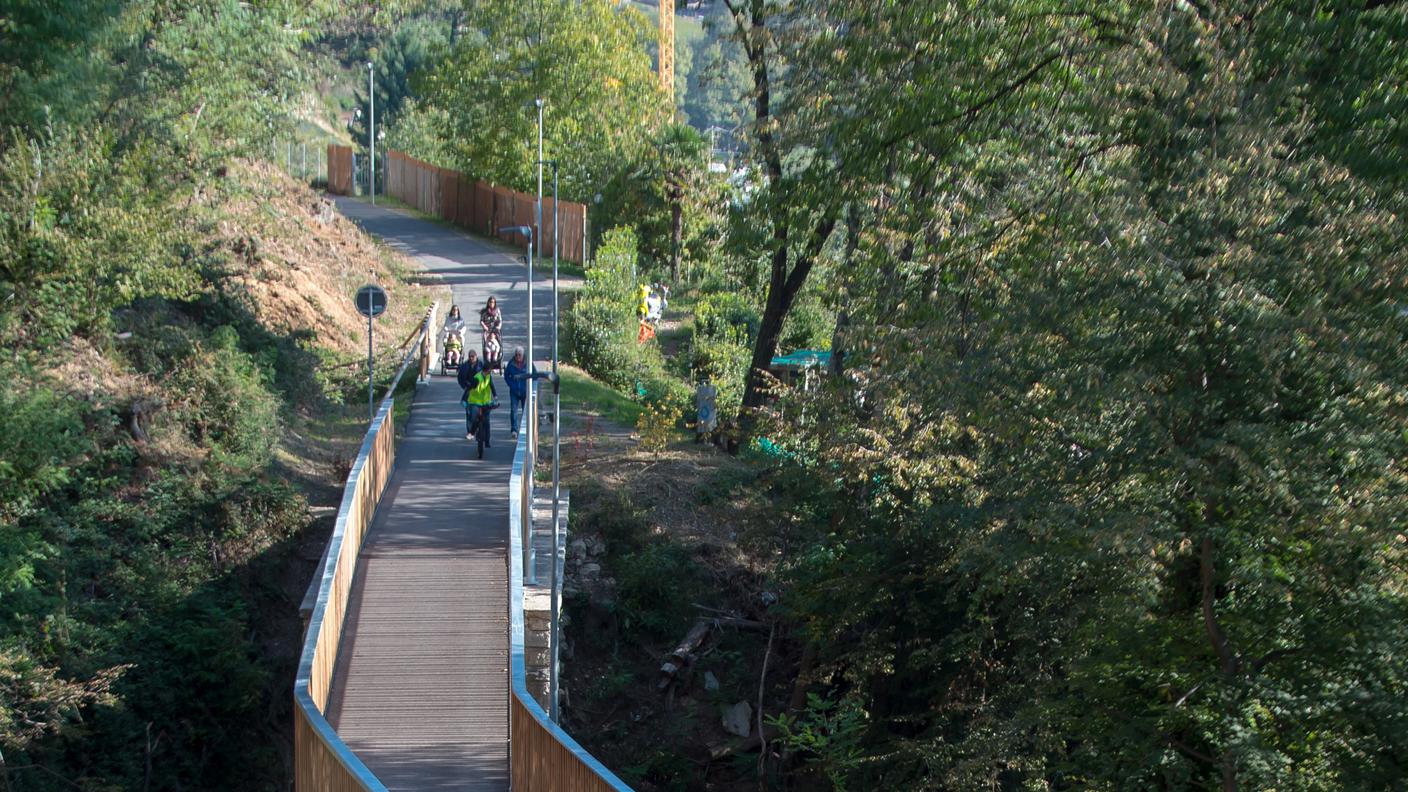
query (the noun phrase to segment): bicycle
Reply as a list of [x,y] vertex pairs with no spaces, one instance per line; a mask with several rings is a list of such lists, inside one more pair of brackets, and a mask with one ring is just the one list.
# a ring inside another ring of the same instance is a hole
[[467,416],[472,409],[476,413],[473,417],[474,421],[472,434],[477,445],[477,458],[482,460],[485,446],[489,444],[489,413],[500,405],[496,400],[486,405],[475,405],[464,402]]

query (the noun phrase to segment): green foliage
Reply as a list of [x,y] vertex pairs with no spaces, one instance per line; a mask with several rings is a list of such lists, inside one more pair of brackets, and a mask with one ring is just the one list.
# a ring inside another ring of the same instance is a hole
[[139,298],[154,296],[186,297],[197,287],[196,273],[186,259],[182,228],[170,220],[160,194],[149,189],[150,172],[111,166],[116,153],[113,139],[74,132],[0,150],[0,291],[25,298],[7,300],[0,308],[0,331],[11,337],[24,337],[29,344],[54,344],[73,333],[100,333],[108,327],[112,310]]
[[367,123],[374,108],[377,130],[385,132],[389,147],[418,156],[403,144],[420,149],[439,148],[439,140],[428,127],[444,118],[443,112],[435,112],[414,100],[412,84],[422,70],[430,68],[443,57],[448,47],[450,28],[439,19],[420,17],[396,26],[391,34],[378,41],[370,57],[374,78],[375,108],[370,107],[367,98],[367,75],[365,66],[360,70],[355,103],[359,112],[355,114],[349,132],[353,140],[364,152],[367,139]]
[[694,333],[697,338],[726,340],[737,338],[746,344],[751,344],[756,337],[759,328],[760,316],[755,303],[746,296],[732,292],[722,292],[702,298],[695,304]]
[[723,230],[724,180],[708,171],[708,145],[705,137],[688,125],[674,124],[662,127],[641,150],[635,162],[618,172],[603,191],[604,199],[594,212],[600,227],[630,226],[636,234],[641,261],[641,278],[660,278],[676,284],[709,260]]
[[666,448],[671,438],[677,434],[677,426],[682,416],[680,407],[667,403],[656,403],[647,405],[637,420],[637,428],[639,435],[639,445],[642,450],[657,454]]
[[460,170],[515,189],[530,190],[535,184],[537,152],[535,99],[545,101],[544,157],[562,162],[561,191],[564,199],[589,201],[625,163],[633,160],[647,133],[662,121],[667,109],[655,83],[644,43],[654,34],[639,13],[606,0],[550,0],[529,4],[508,0],[490,0],[472,5],[466,24],[476,33],[459,40],[447,59],[425,77],[420,87],[422,98],[449,116],[443,135]]
[[796,716],[786,713],[767,718],[767,722],[781,733],[780,740],[787,750],[807,755],[810,761],[818,765],[827,779],[838,792],[844,792],[848,775],[859,767],[865,755],[860,742],[866,726],[866,715],[859,697],[854,695],[847,696],[839,701],[808,693],[806,708]]
[[[170,418],[179,425],[192,442],[209,448],[218,462],[244,468],[258,468],[268,463],[278,431],[278,400],[268,389],[263,373],[247,356],[234,348],[233,330],[219,327],[209,347],[197,347],[191,357],[184,361],[171,380],[173,387],[186,396],[186,400],[172,411]],[[220,342],[221,330],[226,331],[225,347]]]
[[609,297],[589,294],[576,298],[565,318],[563,336],[572,361],[615,389],[628,393],[634,389],[639,358],[635,334],[636,322],[633,311],[620,300]]
[[699,569],[688,547],[665,538],[647,539],[612,561],[618,584],[619,609],[623,630],[628,634],[637,634],[659,640],[677,639],[683,626],[688,624],[693,614],[689,604],[695,594],[702,590]]
[[778,348],[780,355],[800,349],[830,350],[835,324],[835,313],[825,305],[818,294],[808,291],[800,295],[784,321]]
[[289,656],[266,645],[269,614],[288,611],[277,575],[291,538],[307,524],[307,505],[295,489],[271,478],[270,463],[284,397],[307,405],[319,398],[303,339],[273,336],[227,295],[222,251],[213,243],[232,158],[262,150],[289,122],[292,98],[301,88],[299,49],[335,4],[217,0],[118,3],[61,0],[7,6],[0,14],[0,336],[6,351],[0,444],[0,735],[8,786],[17,789],[248,789],[283,787]]
[[636,287],[632,280],[636,259],[636,237],[629,228],[617,228],[607,232],[595,259],[587,269],[587,282],[583,294],[575,300],[565,316],[564,337],[571,360],[614,389],[644,403],[667,403],[683,409],[690,396],[688,388],[667,370],[658,344],[638,342],[639,322],[636,312]]
[[444,167],[444,163],[453,163],[452,156],[440,134],[448,122],[448,115],[441,109],[412,99],[407,99],[394,123],[389,125],[386,142],[388,148],[405,153],[424,161]]
[[[683,107],[692,125],[699,129],[721,128],[728,137],[743,124],[747,116],[746,98],[752,89],[747,59],[740,44],[733,38],[734,24],[724,3],[710,5],[703,29],[704,35],[690,42],[691,68],[688,73],[688,91],[684,96]],[[729,145],[730,140],[719,140],[721,147]]]
[[[1403,161],[1404,141],[1385,135],[1368,98],[1408,75],[1400,42],[1408,11],[1362,4],[1282,5],[1265,18],[1249,3],[1130,5],[1009,2],[970,8],[932,1],[866,8],[831,2],[791,72],[819,89],[789,94],[793,125],[814,125],[853,202],[839,285],[849,315],[840,335],[848,370],[818,394],[792,394],[780,404],[772,437],[817,465],[793,472],[795,528],[782,527],[789,601],[818,651],[822,695],[858,695],[866,714],[861,761],[836,766],[837,782],[853,788],[1389,789],[1399,782],[1408,687],[1402,542],[1408,487],[1400,465],[1405,428],[1404,193],[1383,163]],[[1346,70],[1322,68],[1357,41]],[[792,212],[824,203],[802,189]],[[1358,115],[1330,96],[1366,102]]]

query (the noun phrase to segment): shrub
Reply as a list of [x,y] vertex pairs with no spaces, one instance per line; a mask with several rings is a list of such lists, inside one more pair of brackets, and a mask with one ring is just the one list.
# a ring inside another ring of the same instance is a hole
[[666,448],[682,415],[682,409],[677,405],[663,401],[647,406],[636,422],[640,437],[639,443],[642,450],[657,454]]
[[783,353],[801,349],[829,350],[835,325],[834,315],[821,301],[818,295],[804,295],[793,306],[785,318],[779,342],[779,350]]
[[756,338],[760,325],[760,314],[748,298],[735,292],[722,292],[700,300],[696,307],[694,323],[694,337],[727,338],[733,330],[743,331],[743,342],[750,346]]
[[751,347],[745,343],[742,331],[735,329],[721,336],[695,336],[692,342],[691,361],[696,376],[711,381],[719,391],[716,403],[721,419],[729,419],[736,416],[742,397],[752,353]]
[[633,330],[635,321],[628,308],[610,298],[594,295],[583,295],[576,300],[566,316],[564,332],[569,355],[575,363],[612,387],[629,393],[636,380],[637,346]]
[[[235,349],[213,345],[200,345],[194,355],[181,363],[171,381],[173,394],[180,400],[172,416],[195,443],[210,450],[217,460],[245,470],[257,469],[269,461],[275,440],[279,435],[278,399],[267,387],[265,375],[249,356]],[[215,340],[216,344],[229,343],[228,334],[218,334]]]
[[619,597],[618,604],[623,626],[628,633],[637,630],[657,639],[679,638],[681,624],[687,623],[692,615],[688,605],[700,588],[701,569],[694,561],[688,547],[669,540],[657,539],[623,553],[612,567],[617,576]]
[[635,277],[638,260],[637,237],[630,227],[616,227],[605,233],[594,260],[587,270],[586,290],[588,294],[603,296],[622,301],[630,309],[634,301]]

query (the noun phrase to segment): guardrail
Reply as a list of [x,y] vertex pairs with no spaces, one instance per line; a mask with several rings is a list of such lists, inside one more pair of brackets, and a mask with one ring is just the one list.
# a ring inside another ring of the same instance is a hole
[[534,391],[526,408],[514,456],[510,485],[509,607],[510,615],[510,690],[509,703],[510,735],[510,776],[512,789],[539,792],[632,792],[630,788],[555,723],[527,690],[524,639],[523,576],[527,549],[525,527],[530,524],[533,488],[532,476],[537,436],[537,395]]
[[316,598],[304,607],[305,630],[304,643],[294,687],[295,711],[295,789],[299,792],[385,792],[386,788],[338,736],[324,715],[353,577],[361,545],[394,466],[394,395],[398,384],[413,360],[419,359],[418,374],[428,370],[428,355],[433,355],[437,306],[433,304],[424,317],[419,342],[411,344],[379,407],[349,473],[333,531],[318,572]]

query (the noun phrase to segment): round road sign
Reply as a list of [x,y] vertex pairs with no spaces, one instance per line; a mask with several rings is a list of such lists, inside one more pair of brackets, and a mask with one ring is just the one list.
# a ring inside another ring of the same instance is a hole
[[374,285],[365,285],[357,293],[355,299],[357,310],[364,316],[371,318],[381,315],[387,308],[387,295],[381,287]]

